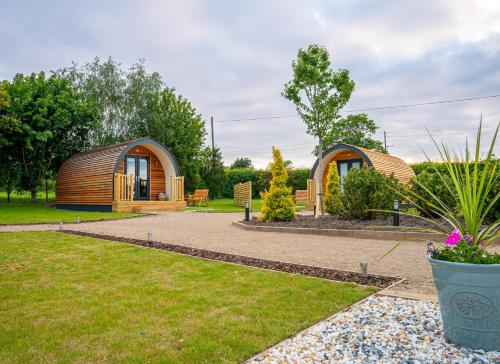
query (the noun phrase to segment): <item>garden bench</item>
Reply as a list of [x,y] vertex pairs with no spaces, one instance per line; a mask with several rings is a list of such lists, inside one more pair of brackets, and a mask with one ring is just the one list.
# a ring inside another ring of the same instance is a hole
[[198,206],[201,207],[201,203],[205,201],[206,206],[208,206],[208,200],[209,190],[207,189],[198,189],[191,195],[187,195],[186,202],[187,200],[188,207],[190,202],[192,202],[193,206],[196,201],[198,202]]

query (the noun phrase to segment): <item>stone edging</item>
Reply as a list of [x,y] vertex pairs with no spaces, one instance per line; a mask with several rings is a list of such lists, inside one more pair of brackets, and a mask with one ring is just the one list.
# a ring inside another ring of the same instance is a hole
[[[234,221],[232,225],[242,229],[251,231],[270,232],[287,233],[304,234],[341,237],[382,240],[391,240],[389,241],[400,240],[429,241],[441,241],[445,238],[445,234],[425,232],[413,232],[391,231],[363,230],[331,229],[302,228],[298,227],[281,227],[252,225],[237,221]],[[493,244],[500,244],[500,235],[493,242]]]
[[150,248],[163,250],[206,259],[226,262],[236,264],[271,270],[294,274],[298,274],[335,281],[349,282],[364,285],[375,286],[381,288],[388,288],[404,280],[404,278],[369,274],[365,276],[358,272],[344,271],[328,268],[276,261],[257,258],[213,251],[154,241],[135,239],[70,230],[63,230],[64,233],[126,243]]

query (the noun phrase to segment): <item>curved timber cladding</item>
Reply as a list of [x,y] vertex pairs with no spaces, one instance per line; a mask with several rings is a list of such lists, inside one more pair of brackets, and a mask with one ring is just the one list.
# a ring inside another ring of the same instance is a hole
[[385,175],[389,175],[394,173],[394,177],[404,184],[408,183],[415,174],[412,168],[400,158],[369,149],[358,147],[347,144],[339,143],[324,151],[322,155],[323,171],[319,171],[319,159],[316,160],[312,170],[312,178],[318,181],[321,180],[323,185],[323,191],[326,187],[329,163],[336,161],[338,165],[343,164],[347,169],[360,162],[361,165],[367,165],[374,168]]
[[159,197],[160,193],[164,193],[167,200],[170,200],[171,177],[179,177],[179,168],[172,154],[162,145],[150,138],[142,138],[74,155],[64,162],[58,173],[56,188],[56,204],[58,208],[64,208],[84,210],[100,210],[104,211],[119,210],[125,210],[125,208],[116,209],[113,192],[115,174],[124,174],[125,158],[137,156],[144,157],[148,162],[147,168],[148,180],[148,196],[140,201],[127,201],[131,211],[138,206],[146,206],[147,202],[152,206],[152,201],[156,202],[155,207],[162,206]]

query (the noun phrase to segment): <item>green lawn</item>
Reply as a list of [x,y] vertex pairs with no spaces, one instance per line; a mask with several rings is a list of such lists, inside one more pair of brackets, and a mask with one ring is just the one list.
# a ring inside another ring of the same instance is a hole
[[[191,206],[186,210],[189,211],[215,212],[239,212],[243,213],[244,208],[239,206],[234,205],[234,199],[222,198],[222,199],[209,200],[208,208],[203,205],[200,207],[194,206],[196,207]],[[260,211],[262,204],[262,200],[258,199],[254,199],[252,202],[252,211]],[[297,210],[304,209],[304,204],[299,204]]]
[[73,211],[57,209],[50,207],[45,207],[43,202],[31,203],[28,199],[24,200],[15,199],[8,203],[4,200],[0,200],[0,224],[44,223],[75,222],[78,216],[83,221],[97,220],[141,215],[136,213],[116,212],[95,212]]
[[325,317],[372,293],[376,289],[347,283],[338,283],[297,275],[292,275],[200,259],[119,243],[69,235],[55,232],[33,233],[4,233],[0,235],[0,362],[13,363],[38,362],[143,362],[187,363],[239,362]]

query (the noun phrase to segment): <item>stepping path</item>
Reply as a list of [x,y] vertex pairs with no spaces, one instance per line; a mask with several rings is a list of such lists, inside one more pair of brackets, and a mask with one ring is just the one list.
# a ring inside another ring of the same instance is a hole
[[284,363],[451,363],[500,363],[500,352],[485,352],[481,350],[471,350],[454,346],[445,342],[442,330],[439,310],[436,304],[422,300],[418,301],[382,296],[373,296],[353,306],[348,310],[337,314],[315,325],[250,359],[247,363],[257,364]]

